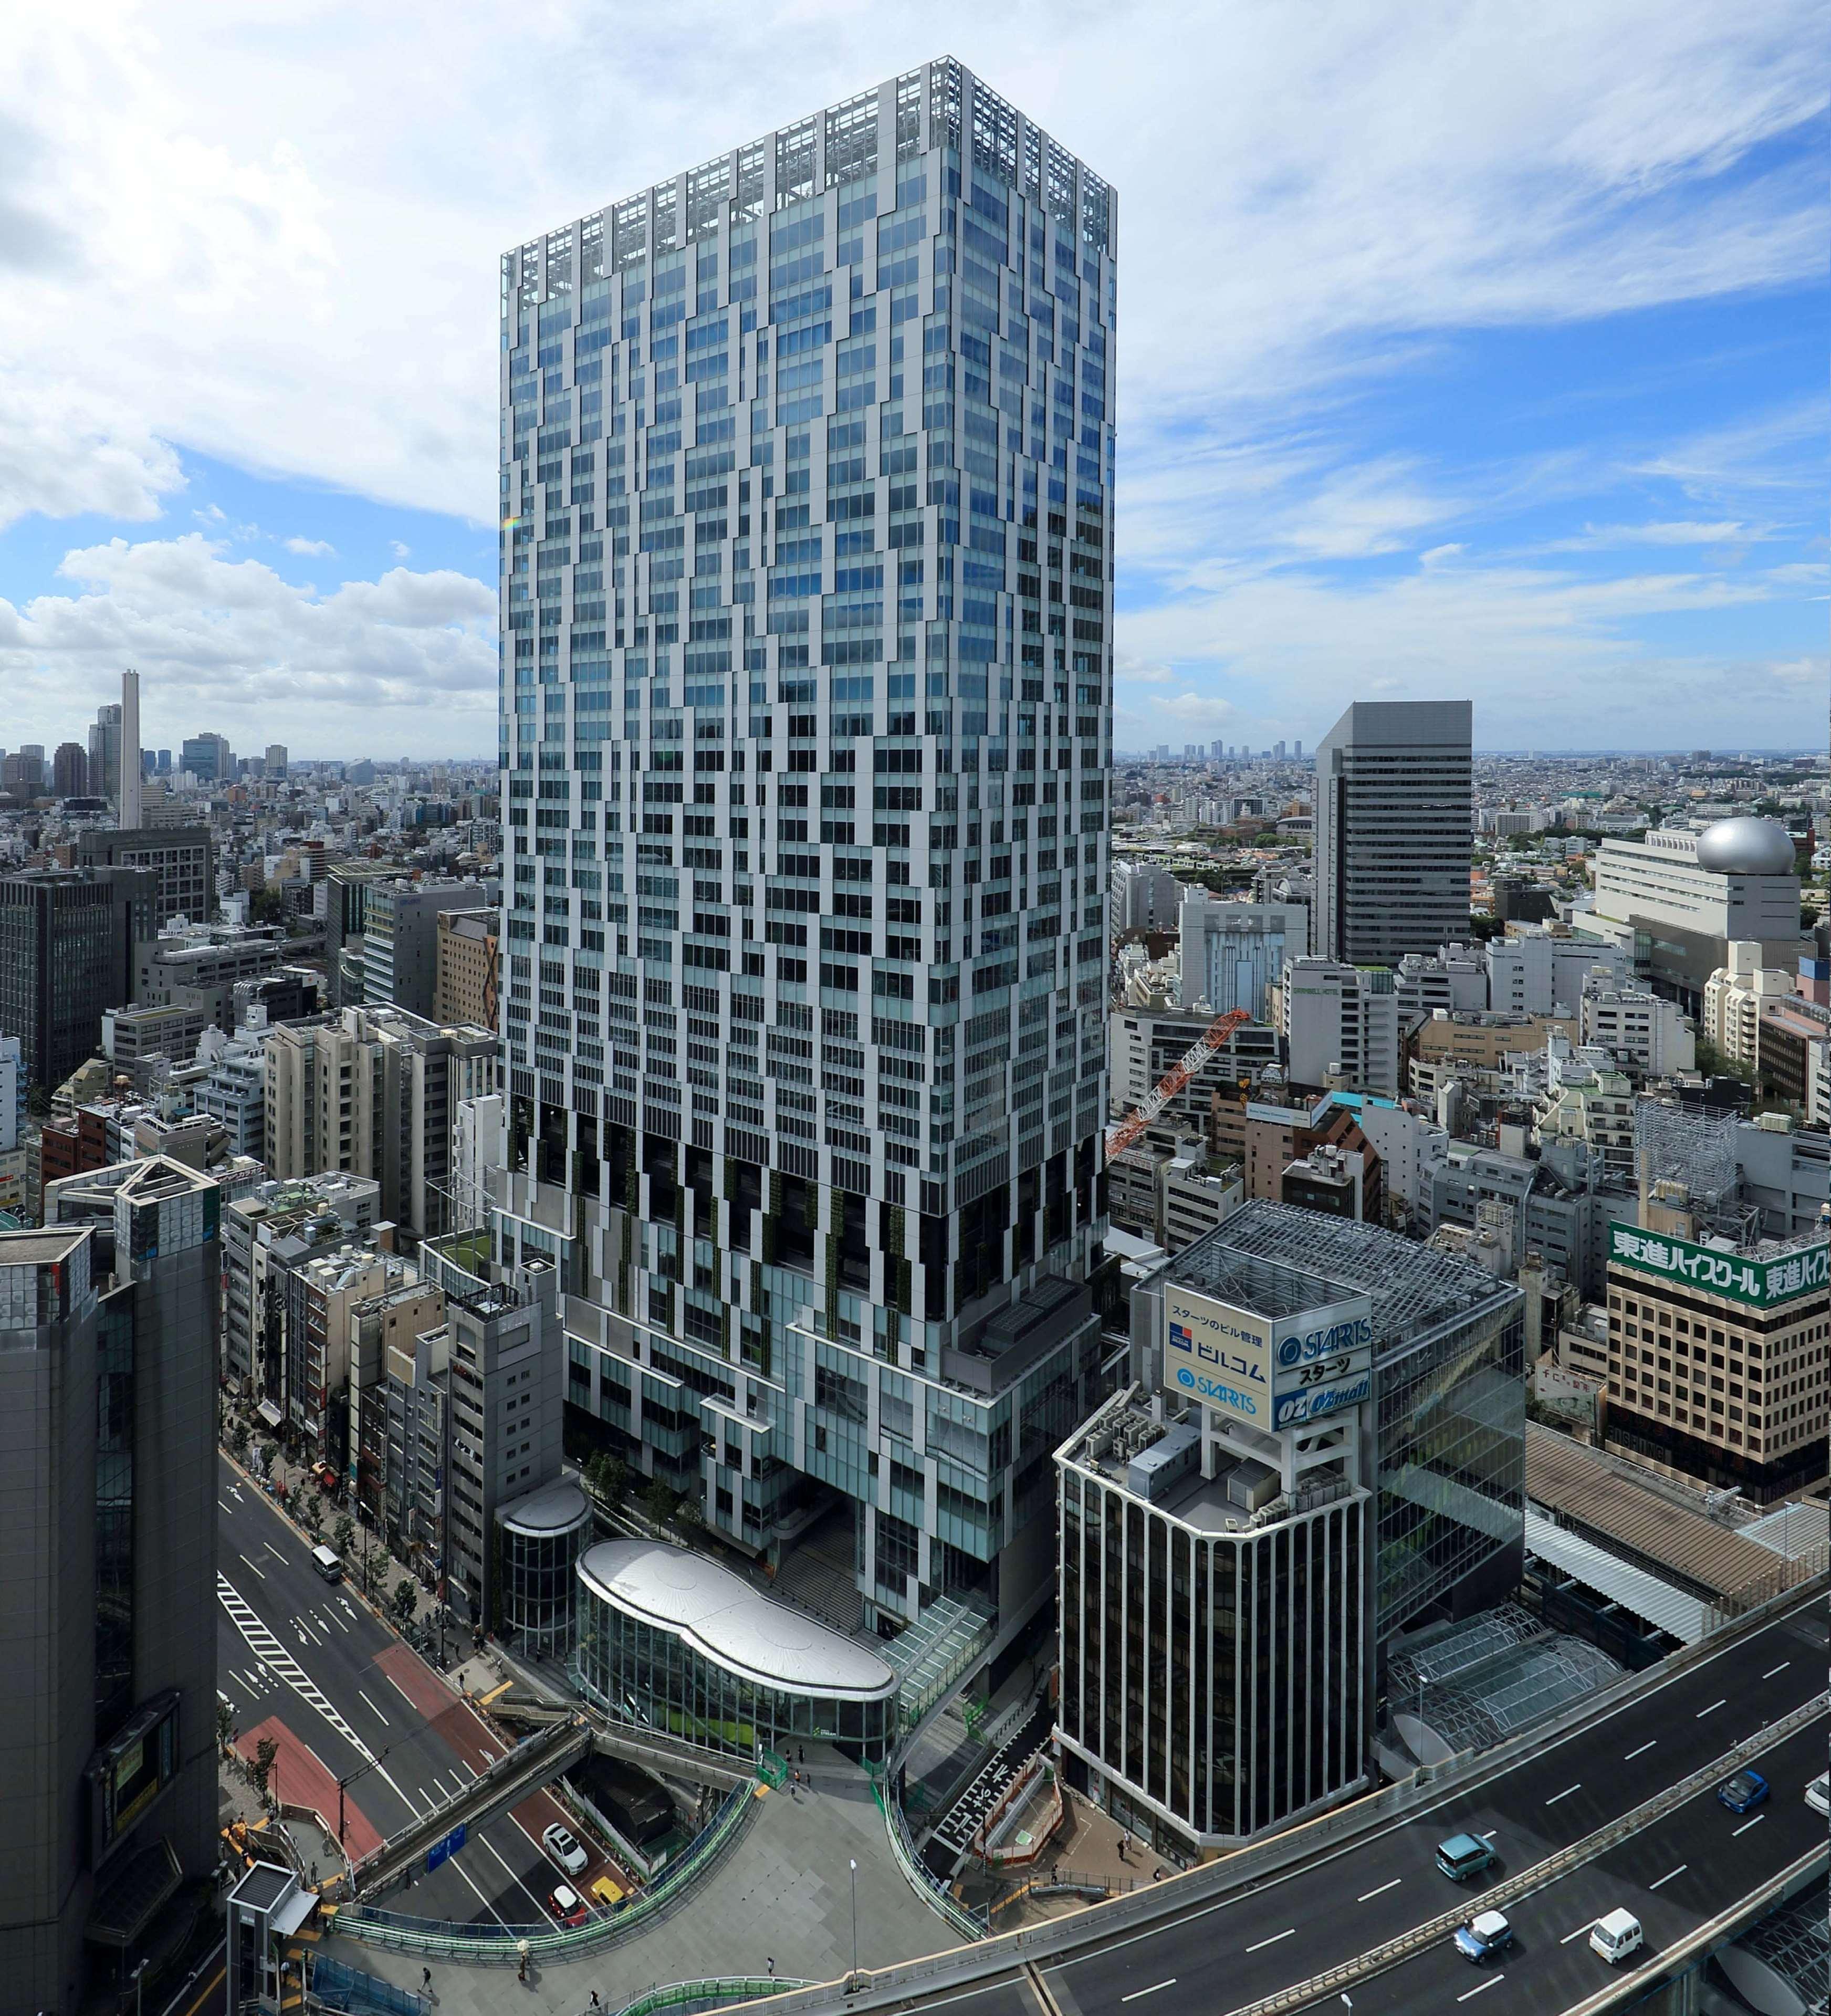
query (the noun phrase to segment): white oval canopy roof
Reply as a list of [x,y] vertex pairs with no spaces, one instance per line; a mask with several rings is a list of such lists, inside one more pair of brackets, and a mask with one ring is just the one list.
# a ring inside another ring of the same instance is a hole
[[897,1672],[871,1651],[798,1611],[773,1600],[721,1564],[695,1552],[645,1539],[599,1543],[581,1557],[577,1572],[587,1587],[627,1615],[676,1634],[714,1663],[761,1684],[822,1697],[876,1698],[894,1697],[900,1684]]

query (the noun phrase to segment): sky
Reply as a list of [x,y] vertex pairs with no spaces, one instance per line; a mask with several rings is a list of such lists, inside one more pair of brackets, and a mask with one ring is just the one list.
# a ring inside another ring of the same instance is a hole
[[1826,63],[1821,17],[1804,0],[1224,0],[1199,8],[1084,0],[901,8],[819,0],[256,0],[96,1],[15,19],[0,79],[0,747],[77,740],[128,664],[141,671],[146,746],[214,729],[246,752],[280,740],[297,756],[488,755],[495,743],[497,261],[502,250],[919,62],[951,52],[1118,189],[1116,743],[1315,742],[1353,698],[1471,697],[1478,747],[1498,749],[1822,748],[1826,727]]

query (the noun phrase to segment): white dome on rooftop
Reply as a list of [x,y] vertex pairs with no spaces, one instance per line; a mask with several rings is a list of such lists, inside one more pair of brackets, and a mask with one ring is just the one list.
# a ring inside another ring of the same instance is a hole
[[1773,820],[1750,815],[1742,815],[1718,821],[1700,833],[1696,842],[1696,859],[1701,867],[1724,874],[1785,875],[1795,872],[1795,851],[1792,837],[1785,828]]

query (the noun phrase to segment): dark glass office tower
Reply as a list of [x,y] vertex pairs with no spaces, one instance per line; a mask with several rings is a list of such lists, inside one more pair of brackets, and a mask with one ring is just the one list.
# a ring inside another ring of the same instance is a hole
[[79,2008],[85,1978],[126,1974],[182,1884],[212,1879],[216,1863],[215,1390],[219,1192],[214,1181],[164,1157],[152,1157],[47,1185],[43,1229],[0,1233],[0,1972],[8,2008]]
[[1005,1621],[1047,1582],[1050,1445],[1092,1389],[1092,1319],[1081,1282],[1098,1241],[1107,859],[1117,200],[1109,185],[956,63],[929,63],[516,247],[502,261],[502,758],[509,851],[503,1004],[513,1148],[501,1237],[565,1262],[574,1420],[693,1498],[731,1539],[773,1554],[829,1488],[849,1503],[858,1593],[889,1626],[946,1593]]

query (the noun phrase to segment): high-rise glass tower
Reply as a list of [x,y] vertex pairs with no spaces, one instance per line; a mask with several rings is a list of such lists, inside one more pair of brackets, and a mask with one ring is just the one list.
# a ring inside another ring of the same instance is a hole
[[1116,196],[1106,183],[951,59],[919,67],[515,248],[501,261],[502,759],[509,847],[502,997],[512,1147],[498,1222],[502,1249],[551,1254],[563,1264],[573,1424],[696,1499],[710,1525],[765,1553],[822,1505],[850,1504],[858,1594],[887,1626],[944,1593],[1009,1615],[1017,1586],[1048,1579],[1051,1449],[1092,1395],[1095,1323],[1081,1281],[1099,1240],[1110,709]]

